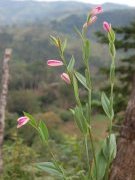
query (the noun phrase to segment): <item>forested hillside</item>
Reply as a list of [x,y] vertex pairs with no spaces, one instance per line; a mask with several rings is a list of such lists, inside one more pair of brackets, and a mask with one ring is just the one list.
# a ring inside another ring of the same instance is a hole
[[[67,47],[65,55],[68,62],[69,62],[73,54],[76,60],[76,67],[80,72],[84,70],[84,66],[82,64],[82,56],[81,41],[79,35],[76,33],[75,28],[76,26],[80,31],[85,21],[87,13],[92,8],[96,6],[95,4],[88,4],[74,1],[70,2],[66,1],[62,2],[38,2],[30,0],[26,1],[6,0],[0,0],[0,67],[2,67],[2,60],[5,47],[6,48],[12,48],[12,58],[10,64],[9,92],[7,102],[5,140],[4,151],[5,155],[4,160],[5,164],[4,178],[7,180],[11,179],[30,180],[35,177],[40,180],[45,177],[47,179],[47,175],[31,168],[28,164],[42,159],[49,160],[50,156],[44,148],[39,144],[39,140],[31,128],[19,130],[19,133],[16,129],[16,119],[21,115],[23,111],[31,113],[37,118],[45,120],[50,131],[52,142],[54,142],[53,149],[56,153],[59,160],[66,162],[64,166],[72,165],[73,168],[78,160],[76,157],[78,153],[76,139],[80,135],[73,124],[73,118],[69,109],[74,106],[74,98],[70,88],[63,83],[60,78],[60,73],[63,72],[63,68],[48,68],[46,63],[48,59],[58,59],[60,58],[56,49],[50,41],[50,35],[53,35],[62,39],[62,40],[67,39]],[[99,70],[102,66],[107,67],[110,62],[110,57],[108,51],[108,47],[104,44],[99,43],[95,33],[97,31],[103,31],[102,22],[107,21],[111,23],[113,27],[128,26],[135,18],[135,8],[127,7],[129,6],[109,3],[105,3],[103,6],[104,12],[99,16],[97,20],[89,29],[87,34],[91,41],[91,55],[90,59],[93,84],[96,90],[94,91],[93,95],[98,101],[94,103],[98,106],[99,94],[99,87],[105,83],[104,77]],[[100,139],[106,135],[106,130],[107,124],[106,119],[102,114],[95,118],[92,126],[97,127],[96,120],[99,119],[99,126],[103,129],[99,132],[95,132],[95,143],[97,143]],[[125,56],[124,51],[117,51],[117,60]],[[81,88],[82,102],[86,100],[85,91]],[[94,114],[102,108],[96,107],[92,114]],[[0,80],[2,76],[2,68],[0,68]],[[120,61],[116,61],[117,66]],[[22,158],[18,155],[20,154],[24,157]],[[44,159],[40,158],[44,155]],[[31,153],[33,158],[31,160]],[[23,168],[20,168],[21,164]],[[25,139],[23,144],[23,139]]]
[[[29,0],[27,1],[5,0],[0,0],[0,24],[15,24],[35,22],[40,20],[44,20],[45,21],[44,23],[48,22],[48,20],[53,20],[57,18],[58,19],[64,18],[72,14],[77,14],[81,15],[82,14],[86,14],[90,8],[94,7],[94,4],[86,4],[84,3],[71,1],[71,2],[66,1],[64,2],[59,1],[55,2],[41,2]],[[107,4],[103,4],[104,11],[112,10],[111,11],[119,9],[125,9],[129,8],[128,6],[124,5],[120,5],[116,4],[106,3]]]
[[[9,47],[13,49],[13,54],[11,63],[10,68],[11,75],[10,80],[10,90],[13,91],[17,89],[23,90],[27,89],[32,90],[34,89],[38,91],[37,96],[38,98],[39,94],[38,88],[39,89],[44,92],[44,89],[48,83],[59,81],[59,76],[55,76],[62,70],[53,71],[47,68],[46,63],[47,59],[52,58],[58,58],[58,54],[56,50],[50,42],[49,36],[52,35],[60,36],[62,39],[67,38],[68,42],[66,53],[67,60],[69,61],[72,55],[73,54],[77,60],[77,68],[83,68],[81,64],[82,57],[81,54],[81,49],[79,37],[75,31],[75,26],[80,30],[85,20],[87,11],[95,5],[89,4],[85,4],[77,2],[46,2],[24,1],[19,2],[11,0],[6,0],[4,1],[0,1],[0,8],[1,12],[0,17],[1,24],[0,33],[0,56],[2,59],[4,48]],[[92,40],[91,63],[92,63],[91,68],[95,79],[100,82],[101,77],[95,76],[98,71],[99,67],[107,66],[109,57],[107,48],[98,43],[95,33],[97,31],[102,31],[102,24],[103,20],[107,20],[107,21],[112,23],[112,26],[117,27],[127,25],[134,20],[135,14],[135,9],[127,6],[122,5],[112,4],[107,3],[103,5],[104,13],[100,15],[96,23],[90,28],[88,35]],[[118,58],[123,56],[122,52],[118,52],[117,57]],[[20,112],[24,110],[20,108]],[[38,104],[42,104],[41,102]]]

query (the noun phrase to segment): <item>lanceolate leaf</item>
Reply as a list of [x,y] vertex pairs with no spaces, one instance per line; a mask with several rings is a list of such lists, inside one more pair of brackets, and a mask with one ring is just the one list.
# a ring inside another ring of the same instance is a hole
[[54,176],[57,176],[62,178],[63,176],[62,171],[61,173],[60,169],[57,168],[55,164],[56,163],[48,162],[40,162],[42,163],[37,163],[36,165],[38,169],[39,167],[39,169],[48,173]]
[[85,55],[87,59],[89,59],[90,53],[90,43],[88,39],[87,39],[85,43]]
[[105,175],[107,164],[107,160],[106,160],[102,151],[102,148],[96,155],[96,163],[97,167],[96,168],[95,164],[93,160],[92,172],[92,176],[93,180],[103,180]]
[[53,45],[58,46],[58,39],[57,39],[53,36],[51,34],[50,39]]
[[74,57],[72,55],[72,57],[68,65],[68,67],[67,67],[70,72],[72,71],[74,67],[75,61]]
[[28,117],[30,120],[29,122],[32,127],[37,128],[37,123],[33,116],[31,114],[24,112],[24,115]]
[[110,137],[110,157],[111,155],[110,159],[113,160],[115,158],[117,149],[116,141],[116,137],[115,134],[111,134]]
[[75,72],[75,75],[78,80],[85,88],[89,90],[89,89],[86,83],[86,79],[83,75],[78,72]]
[[97,180],[103,180],[106,173],[107,168],[108,164],[108,160],[109,161],[109,165],[111,164],[113,159],[115,158],[116,154],[116,139],[114,134],[111,134],[109,139],[109,137],[108,137],[105,139],[102,145],[100,150],[96,155],[97,172],[96,173],[96,168],[94,163],[93,161],[92,171],[92,175],[94,180],[96,179],[96,174],[97,176]]
[[78,104],[80,104],[79,93],[78,87],[78,83],[76,78],[73,74],[73,84],[75,97]]
[[44,122],[42,121],[40,121],[38,128],[39,133],[41,138],[43,142],[48,141],[49,135],[48,130]]
[[104,112],[105,112],[109,119],[112,119],[112,114],[110,104],[110,102],[108,98],[104,92],[103,92],[101,96],[101,101]]
[[90,54],[90,43],[88,39],[84,41],[83,52],[83,58],[87,65],[88,61]]
[[62,44],[62,52],[64,52],[66,48],[67,44],[67,39],[65,39],[65,40]]
[[114,42],[115,40],[115,34],[112,28],[111,29],[111,30],[108,34],[109,43],[110,42]]
[[88,129],[87,126],[87,122],[84,116],[81,108],[77,106],[74,111],[74,115],[76,123],[78,127],[83,134],[86,134]]
[[105,159],[103,154],[101,150],[97,157],[97,165],[98,173],[97,171],[98,179],[98,180],[102,180],[104,178],[106,169],[107,163],[106,159]]
[[115,57],[116,52],[114,43],[112,42],[110,42],[109,45],[109,49],[112,56]]
[[115,134],[111,134],[109,139],[109,137],[108,137],[105,139],[103,144],[102,147],[103,152],[104,156],[106,159],[107,161],[109,158],[110,162],[111,164],[111,161],[115,158],[116,154],[116,139]]
[[83,42],[84,39],[83,36],[79,30],[78,31],[77,27],[74,27],[74,29],[78,35],[79,35]]

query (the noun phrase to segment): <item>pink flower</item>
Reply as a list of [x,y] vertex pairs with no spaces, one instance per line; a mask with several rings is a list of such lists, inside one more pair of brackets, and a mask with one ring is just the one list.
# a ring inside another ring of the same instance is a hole
[[25,116],[23,116],[17,119],[18,125],[17,123],[17,128],[19,128],[26,124],[29,120],[29,118]]
[[83,28],[86,28],[92,24],[97,20],[97,16],[94,16],[90,18],[89,22],[86,22],[83,26]]
[[47,63],[48,66],[54,66],[52,67],[62,66],[63,64],[63,62],[59,60],[48,60]]
[[91,12],[92,17],[93,16],[99,14],[103,12],[103,10],[101,6],[96,6],[98,7],[93,8]]
[[68,74],[64,73],[62,73],[61,76],[62,80],[63,80],[68,84],[72,83],[71,82]]
[[111,28],[111,24],[107,23],[109,22],[104,21],[103,23],[103,27],[105,31],[110,32]]

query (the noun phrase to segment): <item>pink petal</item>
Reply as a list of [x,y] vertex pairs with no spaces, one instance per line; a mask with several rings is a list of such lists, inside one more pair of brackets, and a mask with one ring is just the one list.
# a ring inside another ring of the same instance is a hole
[[71,82],[68,74],[64,73],[62,73],[61,76],[62,80],[63,80],[68,84],[72,83]]
[[105,31],[110,32],[111,28],[111,24],[107,23],[109,22],[104,21],[103,23],[103,27]]
[[92,17],[93,16],[99,14],[103,12],[102,6],[98,6],[94,8],[93,8],[91,12]]
[[17,121],[22,121],[27,119],[27,117],[25,116],[23,116],[19,118],[18,117]]
[[92,16],[94,17],[91,17],[89,22],[88,25],[90,25],[96,21],[97,20],[97,16]]
[[97,16],[94,16],[90,18],[89,22],[86,22],[83,26],[83,28],[86,28],[92,24],[97,20]]
[[19,128],[24,125],[29,121],[29,118],[25,116],[18,118],[17,121],[18,123],[17,128]]
[[59,60],[48,60],[47,63],[48,66],[57,67],[58,66],[62,66],[63,64],[63,62]]

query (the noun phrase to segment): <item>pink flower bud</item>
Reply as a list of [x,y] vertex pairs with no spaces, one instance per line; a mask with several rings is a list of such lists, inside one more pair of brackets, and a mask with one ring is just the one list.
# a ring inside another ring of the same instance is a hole
[[17,119],[18,125],[17,123],[17,128],[19,128],[26,124],[29,120],[29,118],[25,116],[23,116]]
[[111,24],[109,24],[109,23],[105,21],[104,23],[103,21],[103,27],[105,31],[110,32],[111,28]]
[[86,22],[83,26],[83,28],[86,28],[92,24],[97,20],[97,16],[94,16],[90,18],[89,22]]
[[103,12],[103,10],[101,6],[96,6],[98,7],[93,8],[91,12],[92,17],[93,16],[99,14]]
[[94,17],[91,17],[88,23],[88,25],[90,25],[96,21],[97,20],[97,16],[92,16]]
[[48,66],[57,67],[58,66],[62,66],[63,64],[63,62],[58,60],[48,60],[47,63]]
[[72,83],[71,82],[68,74],[64,73],[62,73],[61,76],[62,80],[63,80],[68,84]]

